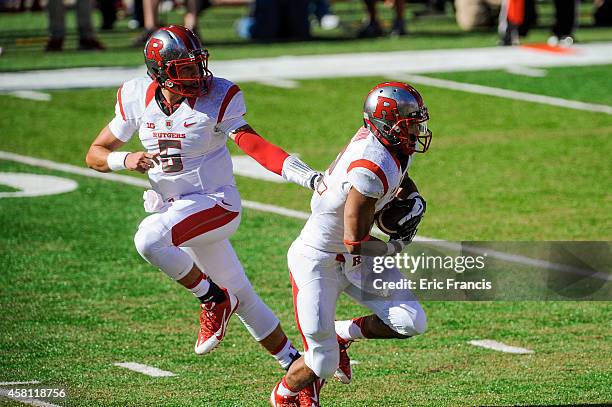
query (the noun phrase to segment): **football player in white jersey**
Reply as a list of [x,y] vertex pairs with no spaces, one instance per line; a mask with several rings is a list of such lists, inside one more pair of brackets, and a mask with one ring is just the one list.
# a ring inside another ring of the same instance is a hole
[[[305,354],[292,364],[284,378],[273,388],[270,401],[273,406],[318,406],[320,389],[325,379],[334,375],[343,383],[350,383],[352,371],[346,350],[352,341],[363,338],[406,338],[423,333],[426,328],[426,317],[420,304],[409,290],[382,291],[368,284],[368,276],[373,272],[372,257],[398,254],[412,239],[425,209],[425,203],[407,172],[414,153],[427,151],[432,133],[427,129],[428,112],[418,91],[408,84],[397,82],[387,82],[374,87],[366,98],[364,106],[364,124],[327,170],[316,188],[311,201],[311,214],[299,237],[294,241],[288,253],[296,321],[304,342]],[[389,204],[402,209],[398,232],[385,242],[370,236],[376,213]],[[373,314],[346,321],[335,321],[337,298],[343,292],[371,310]],[[398,268],[390,268],[384,273],[385,279],[398,280],[403,277]]]
[[[90,147],[86,161],[91,168],[103,172],[127,169],[148,174],[152,189],[145,192],[145,211],[153,213],[141,222],[134,238],[136,247],[141,256],[194,294],[201,302],[200,330],[195,347],[196,354],[204,354],[215,348],[223,338],[229,318],[235,311],[252,336],[264,346],[286,369],[299,354],[281,329],[278,319],[254,291],[228,239],[239,227],[242,203],[233,178],[232,162],[226,145],[228,136],[244,151],[266,168],[299,185],[313,189],[320,175],[300,160],[260,137],[242,118],[246,111],[242,93],[237,85],[223,78],[213,77],[207,66],[208,54],[192,31],[180,26],[172,25],[157,30],[146,43],[144,53],[149,77],[137,78],[124,83],[118,90],[114,119],[102,130]],[[118,151],[137,131],[144,150],[136,152]]]

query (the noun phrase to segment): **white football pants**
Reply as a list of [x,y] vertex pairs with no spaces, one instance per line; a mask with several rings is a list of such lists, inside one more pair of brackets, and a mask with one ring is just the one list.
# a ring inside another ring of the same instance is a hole
[[[306,364],[319,378],[327,378],[336,371],[339,361],[339,351],[335,329],[336,304],[340,294],[344,292],[362,305],[368,308],[393,330],[404,336],[413,336],[424,333],[426,326],[426,318],[422,307],[409,290],[395,290],[385,295],[377,295],[365,291],[347,278],[345,273],[353,266],[353,259],[359,256],[343,255],[345,261],[339,261],[335,253],[323,252],[306,245],[298,238],[291,246],[288,253],[288,263],[291,275],[296,322],[304,343],[305,351],[304,355]],[[386,270],[386,278],[392,277],[395,281],[404,277],[398,269]],[[353,270],[353,272],[371,273],[373,270]]]
[[148,262],[157,267],[174,280],[179,280],[186,276],[195,264],[218,285],[224,287],[238,298],[240,303],[236,313],[252,336],[259,342],[267,336],[279,325],[279,320],[255,292],[244,271],[229,240],[240,224],[241,212],[240,197],[236,194],[210,194],[196,193],[183,196],[173,202],[161,212],[150,215],[142,221],[134,238],[137,251]]

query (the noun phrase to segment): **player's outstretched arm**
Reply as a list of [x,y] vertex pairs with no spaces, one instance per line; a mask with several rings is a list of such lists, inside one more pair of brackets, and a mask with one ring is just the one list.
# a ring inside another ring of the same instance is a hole
[[147,153],[142,151],[133,153],[129,152],[117,152],[125,143],[114,136],[107,125],[101,131],[91,145],[86,156],[86,162],[89,167],[100,172],[107,172],[125,169],[135,170],[144,173],[154,166],[154,162],[158,162],[158,155]]
[[261,164],[264,167],[270,171],[280,175],[287,180],[307,188],[314,189],[321,176],[319,172],[313,169],[296,156],[289,154],[279,147],[274,144],[267,141],[256,132],[249,125],[245,125],[229,133],[229,137],[234,140],[238,147]]

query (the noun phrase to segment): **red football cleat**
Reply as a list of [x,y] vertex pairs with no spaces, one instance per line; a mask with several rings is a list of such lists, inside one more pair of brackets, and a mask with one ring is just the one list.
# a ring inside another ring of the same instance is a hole
[[195,347],[195,354],[205,354],[217,347],[225,335],[227,325],[230,318],[237,308],[239,304],[237,297],[230,293],[224,288],[225,298],[221,303],[212,302],[201,304],[200,329]]
[[337,337],[339,348],[339,353],[340,355],[338,368],[334,374],[334,375],[341,383],[346,384],[350,384],[352,377],[352,369],[347,351],[353,341],[348,341],[338,336]]
[[320,393],[321,389],[325,382],[324,379],[317,378],[314,382],[303,389],[298,393],[299,399],[299,407],[320,407]]
[[298,395],[292,396],[282,396],[277,393],[278,388],[281,382],[278,382],[275,386],[271,394],[270,399],[270,403],[272,407],[301,407],[300,401]]

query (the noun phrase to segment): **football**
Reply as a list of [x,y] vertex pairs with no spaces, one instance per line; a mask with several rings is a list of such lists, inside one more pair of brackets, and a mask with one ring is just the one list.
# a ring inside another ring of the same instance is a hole
[[390,203],[375,214],[375,223],[378,228],[387,235],[391,235],[397,233],[399,229],[398,223],[406,214],[410,212],[410,207],[399,207]]

